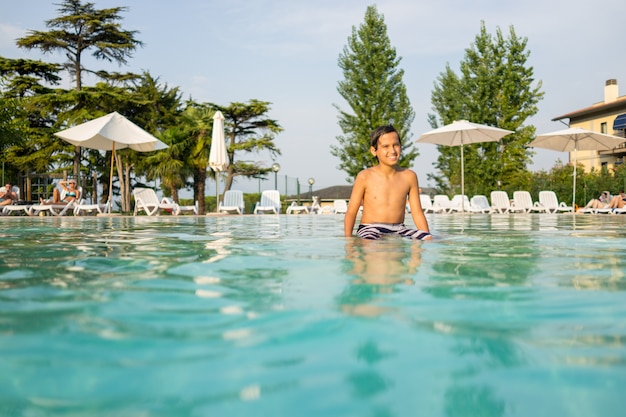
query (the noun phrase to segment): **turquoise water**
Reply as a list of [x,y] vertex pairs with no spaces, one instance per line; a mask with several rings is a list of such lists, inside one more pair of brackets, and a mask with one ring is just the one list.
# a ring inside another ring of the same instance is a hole
[[342,217],[331,215],[126,218],[3,218],[0,247],[0,416],[587,416],[623,416],[626,399],[626,216],[598,215],[436,215],[428,216],[436,241],[412,242],[396,239],[373,242],[342,238]]

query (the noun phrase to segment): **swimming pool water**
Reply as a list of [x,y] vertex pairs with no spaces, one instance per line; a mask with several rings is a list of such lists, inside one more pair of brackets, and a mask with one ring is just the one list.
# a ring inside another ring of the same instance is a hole
[[569,416],[623,416],[626,380],[626,215],[510,215],[432,215],[428,217],[435,241],[413,242],[398,239],[370,242],[342,237],[342,216],[273,216],[61,218],[4,218],[0,241],[0,416]]

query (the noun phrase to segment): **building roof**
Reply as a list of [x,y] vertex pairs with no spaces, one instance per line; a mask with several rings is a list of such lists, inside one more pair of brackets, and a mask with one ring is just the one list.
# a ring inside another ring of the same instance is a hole
[[553,121],[557,121],[568,118],[569,119],[586,117],[590,117],[612,113],[626,111],[626,96],[622,96],[611,102],[607,103],[601,102],[588,107],[565,114],[551,119]]
[[318,196],[321,200],[342,199],[349,200],[352,190],[352,185],[340,185],[338,186],[333,186],[317,190],[313,190],[313,195]]

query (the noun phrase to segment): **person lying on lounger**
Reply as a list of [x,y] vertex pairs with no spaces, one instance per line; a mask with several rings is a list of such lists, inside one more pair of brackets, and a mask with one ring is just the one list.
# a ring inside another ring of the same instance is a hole
[[626,206],[626,195],[624,192],[624,190],[620,190],[619,195],[614,196],[609,204],[608,208],[612,209],[616,208],[620,209]]
[[589,201],[585,207],[586,208],[598,209],[607,208],[611,201],[611,196],[609,192],[608,191],[604,191],[597,199],[593,199]]
[[52,200],[46,200],[40,199],[40,204],[67,204],[71,202],[76,201],[80,199],[80,190],[76,186],[76,181],[72,179],[68,181],[60,180],[59,184],[62,188],[64,192],[64,196],[61,200],[61,193],[58,187],[55,187]]

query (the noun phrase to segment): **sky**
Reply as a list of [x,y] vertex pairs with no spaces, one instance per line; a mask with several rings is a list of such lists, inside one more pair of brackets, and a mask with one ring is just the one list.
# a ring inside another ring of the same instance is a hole
[[[346,112],[350,110],[336,89],[343,76],[336,62],[354,28],[362,24],[367,6],[374,4],[384,17],[390,41],[401,58],[400,67],[405,71],[404,82],[416,116],[411,128],[413,141],[431,129],[426,116],[433,112],[430,100],[434,84],[448,63],[457,74],[460,63],[484,23],[492,36],[499,27],[506,37],[512,25],[517,36],[528,38],[529,66],[533,66],[536,81],[541,81],[544,98],[539,104],[539,113],[525,123],[535,125],[539,134],[562,129],[564,125],[550,119],[603,101],[605,81],[613,78],[626,87],[626,54],[620,52],[626,32],[622,17],[626,14],[626,2],[614,0],[527,0],[523,2],[504,0],[427,0],[382,0],[377,2],[357,0],[227,0],[92,0],[96,8],[127,6],[121,22],[123,29],[137,31],[136,38],[144,43],[124,67],[100,62],[86,61],[87,66],[114,71],[148,72],[170,87],[179,87],[184,99],[227,105],[256,99],[273,103],[268,116],[278,121],[285,130],[276,137],[276,144],[282,153],[273,161],[269,155],[249,155],[244,158],[269,166],[276,161],[282,166],[279,175],[298,179],[306,190],[308,178],[315,178],[314,189],[346,184],[347,174],[338,169],[339,159],[331,154],[331,146],[338,144],[336,137],[340,135],[337,106]],[[43,59],[50,62],[64,62],[61,54],[42,55],[37,51],[18,50],[14,41],[31,30],[46,30],[45,21],[57,16],[58,1],[21,0],[4,7],[0,16],[0,55],[7,58]],[[419,154],[412,168],[417,172],[421,186],[431,186],[426,174],[435,173],[433,165],[438,155],[437,146],[430,144],[416,144]],[[566,153],[536,149],[531,170],[549,169],[558,161],[569,161]],[[72,88],[69,79],[63,87]]]

